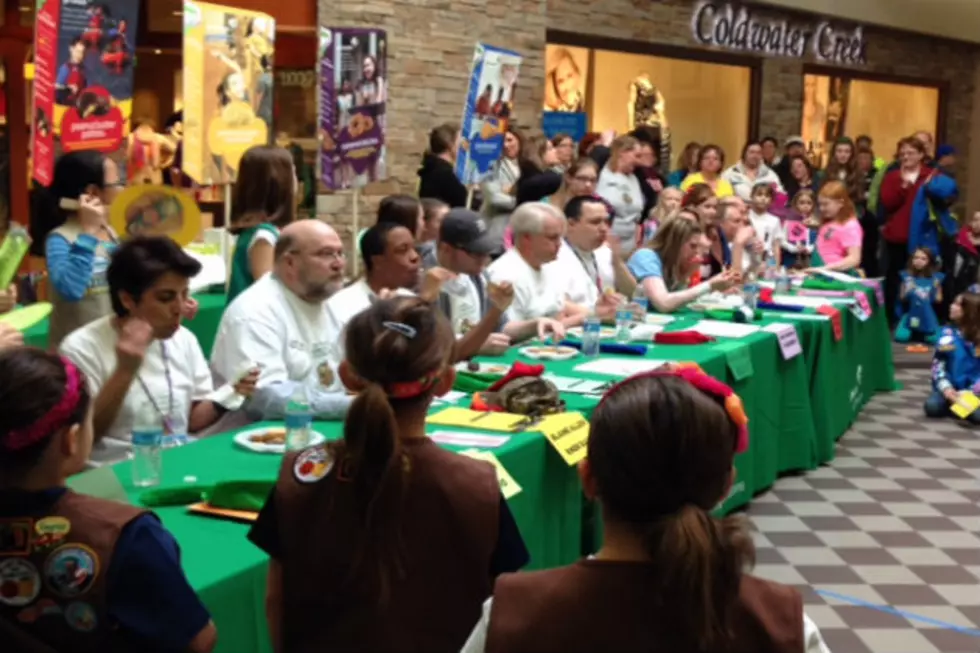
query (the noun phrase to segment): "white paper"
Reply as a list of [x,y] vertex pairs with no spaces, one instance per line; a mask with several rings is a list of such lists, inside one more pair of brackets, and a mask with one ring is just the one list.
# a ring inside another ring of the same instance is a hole
[[559,392],[564,392],[576,394],[595,394],[601,392],[608,384],[607,382],[580,378],[559,376],[546,374],[541,377],[554,383]]
[[644,372],[653,371],[665,365],[668,361],[637,358],[607,358],[603,357],[580,365],[573,369],[578,372],[585,372],[623,378]]
[[707,319],[700,321],[689,329],[698,332],[708,336],[715,337],[742,338],[760,331],[760,327],[753,325],[728,322]]
[[816,274],[833,280],[849,284],[860,283],[862,280],[851,275],[835,271],[825,270],[819,270]]
[[778,294],[773,296],[773,303],[789,306],[798,306],[808,308],[819,308],[819,307],[832,304],[831,298],[816,296],[806,296],[783,294]]
[[437,431],[429,434],[430,439],[441,444],[447,444],[459,446],[465,446],[485,448],[496,448],[501,446],[509,441],[510,436],[501,436],[482,433],[474,433],[462,431]]
[[650,343],[655,335],[663,331],[664,326],[660,325],[644,324],[637,324],[630,329],[630,342],[637,342]]
[[467,393],[452,390],[442,396],[435,398],[435,403],[455,403],[464,398],[468,396]]
[[648,313],[645,318],[646,324],[651,325],[661,325],[661,326],[669,324],[675,320],[675,318],[669,315],[655,314]]
[[774,334],[778,341],[783,358],[788,360],[800,354],[802,351],[797,332],[794,325],[786,323],[773,323],[765,326],[764,331]]
[[797,313],[791,312],[767,312],[768,315],[784,319],[819,321],[825,321],[830,320],[831,317],[820,314]]

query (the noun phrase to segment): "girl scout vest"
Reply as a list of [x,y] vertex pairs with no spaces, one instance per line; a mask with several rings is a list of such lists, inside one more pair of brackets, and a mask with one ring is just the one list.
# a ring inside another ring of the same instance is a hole
[[[597,651],[636,652],[677,652],[690,650],[690,646],[674,637],[670,615],[662,606],[671,599],[659,594],[649,569],[639,563],[619,563],[584,560],[572,565],[540,572],[502,575],[496,582],[485,649],[486,653],[593,653]],[[720,653],[804,653],[803,598],[794,589],[745,575],[742,580],[734,621],[735,647]]]
[[[497,543],[501,495],[495,473],[490,465],[443,450],[429,439],[403,442],[401,466],[405,473],[402,501],[397,505],[377,505],[376,509],[400,516],[399,571],[392,567],[388,600],[380,602],[376,584],[364,582],[365,574],[354,571],[364,542],[348,463],[336,460],[325,447],[316,447],[286,456],[275,493],[282,566],[282,650],[292,653],[319,653],[323,651],[449,653],[459,651],[480,616],[483,602],[491,593],[490,563]],[[362,569],[374,571],[374,560],[364,559]]]
[[[53,308],[50,316],[49,337],[49,346],[53,351],[69,333],[93,321],[111,313],[112,309],[107,280],[108,269],[111,243],[100,241],[96,248],[91,279],[83,297],[77,301],[71,301],[62,297],[53,284],[49,284],[49,293]],[[74,244],[82,233],[79,225],[66,223],[52,232],[66,239],[70,244]]]
[[[5,520],[0,529],[0,650],[21,653],[114,653],[126,649],[107,614],[106,593],[106,578],[117,539],[125,526],[145,511],[127,505],[78,494],[68,490],[42,518],[34,516]],[[7,641],[14,644],[10,650],[6,646]]]

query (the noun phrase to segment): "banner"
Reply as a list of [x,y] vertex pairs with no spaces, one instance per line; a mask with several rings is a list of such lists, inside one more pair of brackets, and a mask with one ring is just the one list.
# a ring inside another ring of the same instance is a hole
[[32,134],[33,176],[44,187],[51,184],[55,159],[63,152],[94,149],[111,155],[120,149],[127,134],[132,105],[133,73],[135,62],[135,35],[139,17],[139,3],[131,0],[38,0],[35,24]]
[[137,185],[128,187],[118,195],[109,208],[109,222],[118,235],[124,239],[139,235],[168,236],[184,247],[194,241],[200,234],[202,226],[200,209],[190,194],[180,189],[161,185]]
[[363,186],[386,178],[385,147],[386,102],[387,98],[386,65],[387,40],[385,31],[377,29],[335,28],[320,27],[320,90],[319,99],[320,145],[320,177],[327,187],[336,190]]
[[183,14],[183,108],[184,126],[182,171],[202,185],[234,183],[242,154],[252,146],[268,144],[271,136],[273,115],[273,64],[275,45],[275,21],[270,15],[235,8],[185,0]]
[[462,183],[469,185],[480,182],[489,171],[492,164],[501,156],[505,131],[513,108],[513,98],[522,57],[517,53],[477,43],[474,53],[470,81],[462,118],[460,143],[456,155],[455,173]]

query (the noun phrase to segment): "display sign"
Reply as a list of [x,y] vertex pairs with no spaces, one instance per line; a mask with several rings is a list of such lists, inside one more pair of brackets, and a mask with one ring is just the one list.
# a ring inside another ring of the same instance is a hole
[[587,115],[583,113],[549,112],[544,112],[542,119],[542,129],[546,137],[551,139],[561,134],[565,134],[569,136],[577,143],[581,141],[587,132]]
[[695,39],[703,45],[767,55],[801,58],[809,53],[820,62],[845,65],[866,65],[867,42],[861,25],[849,30],[842,29],[825,20],[816,24],[794,24],[789,21],[758,17],[752,10],[736,3],[708,1],[702,2],[695,7],[692,22],[692,32]]
[[275,21],[270,15],[235,8],[185,0],[183,12],[183,115],[182,172],[201,184],[227,184],[235,181],[239,163],[245,151],[254,146],[268,144],[271,137],[273,114],[273,65],[275,46]]
[[168,236],[182,246],[186,246],[197,238],[202,229],[201,214],[197,204],[188,192],[170,186],[156,185],[138,185],[128,187],[116,197],[109,210],[109,224],[122,239],[138,235]]
[[362,187],[366,184],[386,178],[385,153],[386,106],[388,88],[386,72],[387,32],[377,29],[320,27],[319,119],[320,133],[320,177],[327,187],[335,190]]
[[33,178],[46,187],[51,185],[55,160],[63,151],[94,150],[109,154],[120,149],[127,134],[132,105],[133,75],[135,64],[135,36],[140,3],[129,0],[38,0],[35,24],[32,134]]
[[513,107],[513,98],[522,57],[517,53],[477,43],[475,48],[469,85],[461,123],[460,142],[457,150],[455,170],[457,176],[465,185],[479,183],[490,170],[491,165],[502,155],[504,137]]

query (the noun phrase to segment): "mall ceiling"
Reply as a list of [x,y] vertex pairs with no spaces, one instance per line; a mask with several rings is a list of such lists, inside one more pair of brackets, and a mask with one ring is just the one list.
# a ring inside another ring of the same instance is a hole
[[758,0],[762,3],[842,18],[865,23],[874,24],[928,34],[936,35],[980,44],[980,0]]

